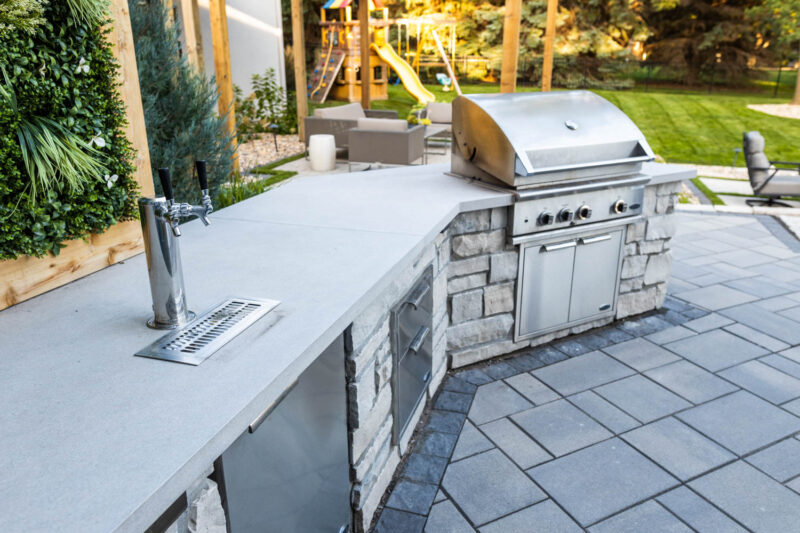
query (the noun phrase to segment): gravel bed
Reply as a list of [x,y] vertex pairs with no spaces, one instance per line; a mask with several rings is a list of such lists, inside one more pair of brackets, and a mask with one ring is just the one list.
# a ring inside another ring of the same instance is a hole
[[240,161],[240,168],[244,171],[248,171],[254,167],[270,163],[305,151],[305,144],[299,140],[298,135],[294,134],[286,135],[277,135],[277,151],[275,148],[275,143],[271,134],[261,134],[247,142],[240,144],[238,150]]

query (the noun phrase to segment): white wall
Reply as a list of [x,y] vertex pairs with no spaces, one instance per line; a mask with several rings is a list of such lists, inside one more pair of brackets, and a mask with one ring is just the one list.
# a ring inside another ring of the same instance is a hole
[[[279,83],[285,88],[286,83],[283,50],[283,36],[280,0],[226,0],[226,7],[233,83],[241,87],[245,95],[251,93],[251,78],[253,74],[263,74],[269,66],[275,69]],[[208,4],[208,0],[198,0],[200,16],[206,74],[211,75],[215,73]]]

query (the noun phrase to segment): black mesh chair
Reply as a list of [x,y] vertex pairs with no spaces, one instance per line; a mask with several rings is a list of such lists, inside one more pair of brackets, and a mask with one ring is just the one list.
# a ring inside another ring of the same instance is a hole
[[749,206],[757,205],[793,207],[779,199],[786,196],[800,196],[800,162],[772,161],[768,159],[764,151],[766,141],[758,131],[744,132],[743,141],[743,149],[750,182],[755,194],[768,197],[763,199],[749,199],[745,201]]

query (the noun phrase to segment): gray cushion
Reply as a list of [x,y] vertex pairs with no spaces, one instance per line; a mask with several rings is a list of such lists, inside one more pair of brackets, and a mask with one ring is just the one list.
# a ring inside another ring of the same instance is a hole
[[745,154],[749,177],[753,189],[756,190],[767,180],[772,171],[768,170],[771,166],[769,161],[765,154],[763,152],[759,153],[755,153]]
[[376,131],[399,131],[403,132],[408,129],[408,125],[407,121],[400,119],[365,118],[360,118],[357,125],[358,129]]
[[775,175],[759,193],[763,195],[799,196],[800,196],[800,177],[795,173],[785,173],[780,172]]
[[427,118],[434,123],[441,123],[448,124],[452,123],[452,103],[447,103],[433,102],[428,104],[427,105]]
[[314,116],[319,118],[336,119],[358,120],[366,116],[363,109],[359,103],[346,104],[346,105],[324,108],[319,108],[315,110]]
[[762,135],[756,131],[753,131],[744,133],[743,144],[744,153],[748,154],[764,152],[765,146],[765,141]]

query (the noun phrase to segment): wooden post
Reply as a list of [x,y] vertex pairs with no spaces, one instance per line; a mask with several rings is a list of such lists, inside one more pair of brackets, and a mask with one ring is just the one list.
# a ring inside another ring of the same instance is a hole
[[361,104],[364,109],[369,109],[370,105],[371,74],[370,61],[369,6],[369,0],[359,0],[358,9],[358,16],[360,36],[360,58],[361,90]]
[[202,45],[202,37],[199,19],[199,8],[197,0],[180,0],[181,19],[182,23],[184,41],[186,48],[186,53],[189,63],[200,72],[204,72],[204,61]]
[[546,26],[542,76],[542,91],[551,91],[554,46],[555,28],[558,0],[548,0],[546,20]]
[[516,91],[516,84],[519,48],[519,41],[521,10],[521,0],[506,0],[505,5],[505,11],[503,27],[503,38],[500,93],[511,93]]
[[302,0],[291,0],[292,44],[295,81],[295,85],[299,139],[305,143],[305,119],[308,115],[305,49]]
[[[91,235],[85,240],[80,239],[68,242],[57,257],[50,255],[40,258],[28,256],[0,262],[0,310],[51,290],[138,254],[144,250],[140,222],[134,220],[115,224],[101,234]],[[134,46],[127,0],[113,0],[110,4],[110,11],[113,21],[108,38],[119,65],[120,98],[126,106],[128,122],[125,132],[135,151],[134,166],[134,178],[140,186],[142,196],[154,196],[154,190]]]
[[233,164],[235,172],[239,170],[238,154],[236,152],[236,127],[233,85],[231,71],[227,18],[225,0],[209,0],[209,10],[216,80],[219,94],[218,107],[220,116],[227,113],[226,124],[229,134],[233,136],[232,141],[234,152]]

